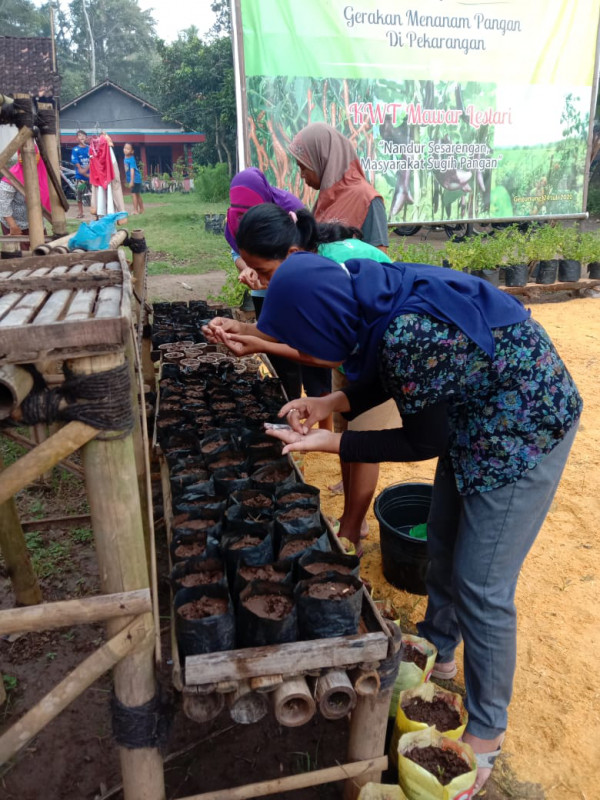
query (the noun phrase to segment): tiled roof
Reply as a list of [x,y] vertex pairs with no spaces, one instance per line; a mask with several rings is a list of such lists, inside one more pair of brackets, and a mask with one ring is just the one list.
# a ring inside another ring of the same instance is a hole
[[60,92],[60,76],[53,71],[51,39],[44,37],[0,37],[0,93],[10,94],[15,93],[30,93],[34,95],[47,95],[58,96]]

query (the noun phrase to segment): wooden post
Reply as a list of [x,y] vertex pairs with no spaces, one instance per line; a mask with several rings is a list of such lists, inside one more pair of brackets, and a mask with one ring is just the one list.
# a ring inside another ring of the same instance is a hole
[[[102,589],[106,594],[148,588],[148,571],[132,434],[128,433],[121,438],[94,440],[83,447],[82,455]],[[165,793],[162,760],[158,747],[133,748],[119,747],[125,800],[165,800]],[[154,655],[151,648],[125,657],[114,669],[114,686],[117,699],[125,706],[134,707],[148,703],[155,695]],[[96,374],[119,366],[124,360],[123,353],[69,361],[70,368],[77,374]],[[112,636],[122,628],[124,620],[114,620],[107,623],[108,635]],[[149,635],[154,635],[152,615],[147,613],[142,618]]]
[[[143,622],[143,617],[138,617],[82,662],[41,700],[0,737],[0,765],[9,760],[63,710],[97,679],[129,654],[141,650],[147,652],[152,648],[152,637]],[[144,784],[144,775],[139,775],[139,782]],[[158,796],[150,792],[149,788],[148,798]]]
[[25,141],[21,149],[21,156],[22,162],[29,231],[30,251],[43,244],[45,240],[37,161],[38,156],[33,139],[29,138]]
[[[142,229],[134,229],[131,234],[131,239],[136,241],[138,245],[144,244],[144,248],[142,252],[133,252],[132,257],[132,275],[133,285],[138,297],[143,299],[145,295],[146,269],[147,252],[146,247],[144,233]],[[138,323],[142,323],[143,319],[144,310],[142,306],[139,314]]]
[[[53,232],[55,236],[63,236],[67,234],[66,214],[52,181],[48,180],[51,208]],[[55,175],[60,176],[60,168],[57,138],[56,132],[52,133],[43,133],[42,138],[47,156],[53,168]],[[53,104],[49,103],[38,103],[38,109],[48,112],[55,111]],[[57,116],[55,112],[55,120]]]
[[[384,752],[389,705],[391,700],[392,688],[380,692],[378,695],[357,696],[357,704],[351,716],[350,736],[348,746],[348,761],[362,761],[366,759],[376,758]],[[346,781],[344,788],[344,800],[356,800],[362,786],[369,782],[379,783],[381,779],[381,770],[375,770]]]
[[[12,586],[15,596],[15,600],[18,605],[34,605],[42,602],[42,594],[35,573],[33,569],[13,496],[9,496],[0,506],[0,548]],[[2,460],[0,455],[0,483],[3,483],[4,473]]]

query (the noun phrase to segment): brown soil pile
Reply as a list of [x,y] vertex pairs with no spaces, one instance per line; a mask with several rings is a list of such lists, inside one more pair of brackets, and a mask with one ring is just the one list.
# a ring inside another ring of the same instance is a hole
[[[600,641],[598,622],[598,588],[600,580],[600,493],[598,489],[598,454],[600,450],[600,299],[580,298],[532,305],[532,316],[546,328],[576,382],[585,402],[579,431],[556,496],[543,527],[525,563],[517,589],[518,631],[517,666],[507,734],[502,754],[519,780],[542,785],[546,800],[563,800],[567,797],[592,799],[598,795],[597,765],[600,730],[597,677],[589,665],[600,663]],[[360,572],[372,585],[375,598],[389,599],[399,611],[403,628],[414,633],[414,624],[423,618],[427,599],[395,589],[382,576],[379,529],[371,508],[367,517],[370,528]],[[320,488],[323,513],[339,518],[343,509],[343,497],[331,494],[326,488],[340,480],[338,457],[326,454],[308,454],[305,461],[305,479]],[[432,481],[436,460],[404,464],[382,464],[376,495],[389,485],[404,481]],[[459,667],[458,684],[462,685],[462,651],[457,653]]]
[[246,535],[229,546],[229,550],[237,550],[245,548],[253,547],[261,544],[261,539],[257,537],[253,537],[249,535]]
[[292,508],[287,511],[278,513],[277,518],[279,521],[284,522],[302,518],[308,516],[314,515],[314,509],[306,506],[302,506],[300,507]]
[[312,575],[318,575],[330,571],[346,575],[351,574],[352,568],[345,565],[323,562],[314,562],[303,566],[303,568]]
[[247,581],[258,580],[263,580],[279,582],[283,581],[286,575],[286,573],[277,570],[274,565],[270,564],[269,565],[255,566],[246,566],[239,568],[238,572],[241,577]]
[[410,645],[405,645],[402,655],[402,662],[415,663],[422,671],[425,667],[427,662],[427,657],[416,648]]
[[222,580],[224,575],[223,570],[206,570],[201,572],[191,573],[182,577],[180,581],[182,587],[193,587],[195,586],[212,584]]
[[310,546],[313,540],[301,539],[299,538],[288,541],[280,551],[279,558],[284,559],[300,552]]
[[190,544],[180,544],[175,550],[175,554],[177,558],[184,559],[190,558],[194,556],[198,556],[203,554],[206,548],[204,543],[197,542]]

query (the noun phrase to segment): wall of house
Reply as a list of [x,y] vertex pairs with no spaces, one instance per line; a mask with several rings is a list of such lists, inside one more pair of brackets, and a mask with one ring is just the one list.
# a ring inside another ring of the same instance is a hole
[[173,130],[182,130],[178,126],[165,122],[155,110],[144,106],[138,101],[109,86],[99,89],[91,95],[62,111],[60,118],[61,129],[65,130],[82,128],[90,135],[105,128],[114,131],[135,131],[140,129]]

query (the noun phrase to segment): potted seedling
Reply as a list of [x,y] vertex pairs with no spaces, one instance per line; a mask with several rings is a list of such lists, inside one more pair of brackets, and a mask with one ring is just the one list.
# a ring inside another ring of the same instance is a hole
[[559,262],[558,279],[561,282],[575,282],[579,280],[581,276],[581,264],[580,233],[577,227],[563,227],[560,229],[560,252],[562,257]]
[[560,246],[560,229],[549,225],[543,225],[533,232],[526,244],[526,252],[530,261],[537,261],[536,284],[550,284],[556,282],[558,271],[558,254]]
[[458,242],[454,240],[447,242],[442,255],[444,265],[458,271],[468,271],[473,264],[474,257],[473,242],[472,238],[462,242]]
[[431,244],[424,242],[410,242],[404,239],[400,245],[391,248],[390,255],[392,261],[410,264],[424,264],[437,266],[441,266],[441,260],[440,251],[437,251]]
[[582,270],[587,267],[588,277],[594,279],[600,279],[600,234],[593,232],[584,232],[579,235],[578,258],[581,264]]
[[471,261],[470,268],[470,272],[495,285],[499,285],[500,267],[502,260],[504,245],[504,240],[501,234],[498,236],[485,236],[473,237],[469,243]]
[[513,225],[501,232],[504,240],[505,256],[504,255],[505,267],[505,285],[509,287],[525,286],[527,284],[529,275],[529,261],[526,249],[527,238],[525,234],[519,230],[518,225]]
[[424,730],[404,734],[400,739],[398,747],[398,770],[399,784],[407,797],[443,798],[447,800],[457,800],[469,797],[477,775],[477,768],[474,753],[469,745],[443,736],[434,728],[429,727]]

